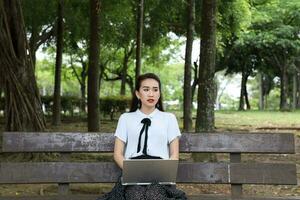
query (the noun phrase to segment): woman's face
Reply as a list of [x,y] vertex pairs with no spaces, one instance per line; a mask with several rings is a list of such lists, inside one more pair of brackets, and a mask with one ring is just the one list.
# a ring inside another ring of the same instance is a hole
[[140,85],[139,91],[136,91],[136,95],[141,101],[142,107],[153,108],[157,103],[160,97],[160,92],[159,83],[154,79],[148,78],[150,79],[146,79],[141,82],[141,87]]

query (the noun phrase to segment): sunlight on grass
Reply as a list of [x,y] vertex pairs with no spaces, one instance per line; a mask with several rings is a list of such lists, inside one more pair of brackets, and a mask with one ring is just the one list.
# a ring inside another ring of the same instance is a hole
[[227,128],[241,129],[247,128],[251,129],[260,128],[300,128],[300,112],[289,112],[267,111],[217,111],[216,114],[216,128]]

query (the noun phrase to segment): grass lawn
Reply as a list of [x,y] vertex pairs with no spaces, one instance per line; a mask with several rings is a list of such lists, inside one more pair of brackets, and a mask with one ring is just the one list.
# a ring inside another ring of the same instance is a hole
[[251,130],[256,129],[289,129],[300,130],[300,112],[289,112],[267,111],[218,111],[215,116],[216,118],[216,128],[233,129],[242,130],[247,129]]

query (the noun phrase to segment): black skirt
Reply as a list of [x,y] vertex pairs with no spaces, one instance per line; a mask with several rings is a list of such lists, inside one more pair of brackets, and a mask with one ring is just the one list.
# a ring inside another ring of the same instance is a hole
[[[157,183],[154,183],[150,185],[144,186],[139,185],[129,186],[125,186],[121,184],[121,176],[120,176],[117,183],[116,183],[111,192],[107,193],[102,197],[96,199],[99,200],[187,200],[187,198],[184,192],[180,190],[176,189],[176,185],[161,185]],[[157,157],[146,155],[135,157],[130,159],[162,159],[159,157]]]
[[102,197],[97,198],[97,200],[187,200],[187,198],[184,192],[180,190],[176,189],[176,186],[162,185],[154,183],[150,185],[144,186],[137,185],[133,186],[124,186],[121,184],[120,177],[118,181],[115,185],[111,192],[110,192],[106,194]]

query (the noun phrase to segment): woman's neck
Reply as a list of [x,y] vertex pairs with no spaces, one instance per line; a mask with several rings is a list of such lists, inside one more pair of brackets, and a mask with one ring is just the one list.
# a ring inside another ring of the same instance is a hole
[[148,107],[142,106],[140,109],[141,112],[147,115],[151,114],[155,109],[155,107]]

